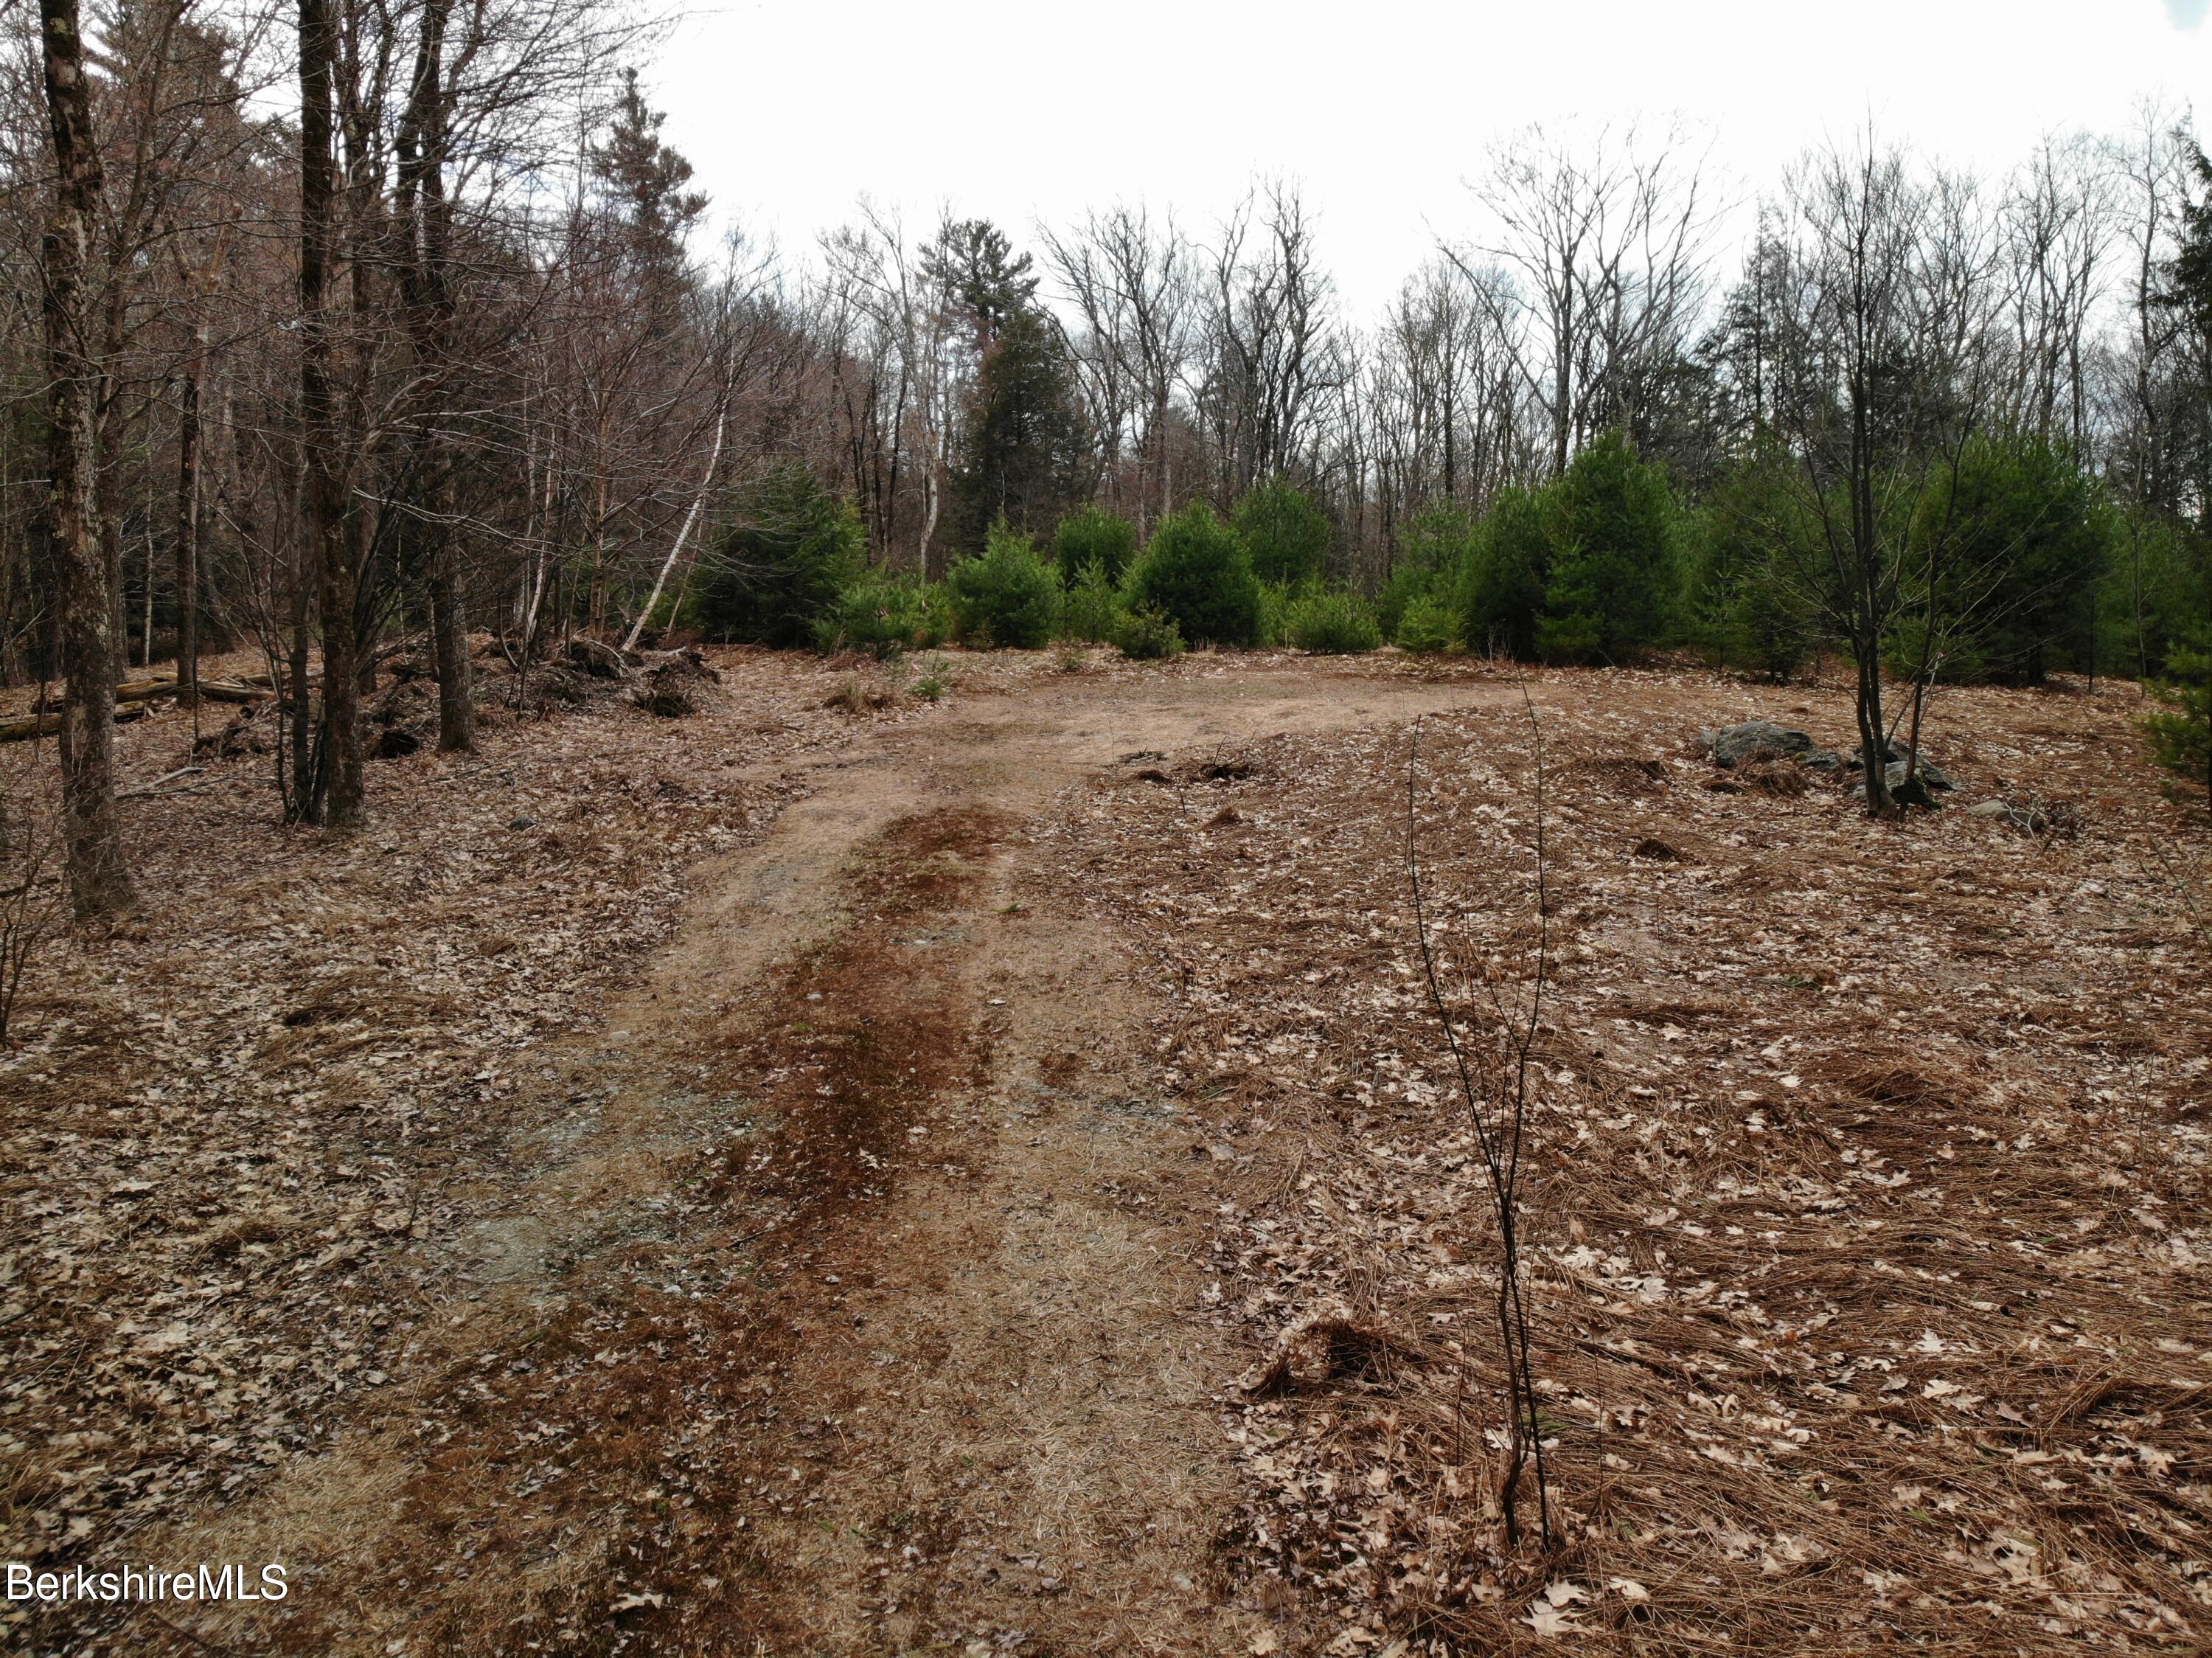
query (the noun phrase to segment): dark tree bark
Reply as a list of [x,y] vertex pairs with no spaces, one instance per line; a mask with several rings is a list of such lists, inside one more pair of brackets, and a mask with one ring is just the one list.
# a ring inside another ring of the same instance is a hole
[[443,52],[450,0],[427,0],[422,16],[416,64],[399,144],[400,218],[410,241],[402,277],[410,336],[428,396],[421,417],[417,531],[427,545],[433,659],[440,690],[439,750],[472,753],[476,745],[471,675],[458,557],[450,515],[450,466],[438,407],[453,370],[453,299],[449,277],[451,210],[444,176],[448,124]]
[[314,574],[322,637],[321,820],[345,832],[360,829],[365,818],[365,773],[358,686],[360,659],[356,599],[359,582],[358,541],[349,497],[347,448],[337,412],[334,369],[335,345],[329,293],[336,192],[332,84],[337,43],[331,0],[299,0],[301,161],[301,240],[299,283],[301,343],[301,412],[304,454],[303,531]]
[[85,276],[88,237],[104,180],[92,128],[76,0],[43,0],[42,67],[56,172],[55,195],[44,241],[42,313],[47,353],[50,494],[46,519],[59,587],[59,637],[68,694],[60,734],[66,865],[73,908],[81,918],[118,912],[133,902],[113,794],[114,687],[121,673],[117,591],[98,521],[97,375],[86,340]]
[[197,332],[195,352],[187,360],[179,393],[179,468],[175,535],[175,578],[179,610],[179,627],[176,665],[179,705],[189,709],[198,704],[197,664],[198,654],[198,562],[201,497],[201,393],[207,331],[204,323]]
[[[472,753],[476,746],[471,666],[467,645],[466,624],[453,539],[447,525],[437,526],[431,558],[429,586],[434,663],[440,689],[438,748],[442,752]],[[433,509],[443,509],[447,494],[441,477],[430,495]]]
[[314,576],[313,552],[303,533],[300,537],[289,588],[289,648],[285,666],[290,692],[289,709],[291,779],[290,820],[310,822],[319,820],[322,812],[322,775],[316,722],[310,717],[311,700],[308,661],[311,644],[312,594]]
[[1856,712],[1861,736],[1862,770],[1869,814],[1887,817],[1892,810],[1887,777],[1887,747],[1881,664],[1890,607],[1884,593],[1885,568],[1879,537],[1877,490],[1869,424],[1871,345],[1864,339],[1863,308],[1855,326],[1850,397],[1851,428],[1849,466],[1852,575],[1856,584],[1852,645],[1857,672]]

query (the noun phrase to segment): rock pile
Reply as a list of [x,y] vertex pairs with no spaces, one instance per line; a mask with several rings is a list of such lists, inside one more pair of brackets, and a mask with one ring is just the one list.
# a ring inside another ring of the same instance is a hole
[[[1710,728],[1700,734],[1700,747],[1719,767],[1729,769],[1788,759],[1808,771],[1831,775],[1864,772],[1863,744],[1844,755],[1819,747],[1808,733],[1756,719],[1735,726]],[[1891,794],[1904,802],[1932,809],[1938,804],[1935,794],[1956,787],[1952,777],[1923,758],[1913,767],[1914,751],[1909,744],[1893,737],[1884,740],[1885,775]],[[1852,791],[1863,796],[1866,788],[1863,775]],[[1915,773],[1908,783],[1908,770]]]
[[1764,760],[1802,758],[1808,754],[1820,753],[1809,734],[1764,721],[1752,721],[1735,726],[1706,730],[1700,735],[1701,746],[1716,764],[1724,768]]

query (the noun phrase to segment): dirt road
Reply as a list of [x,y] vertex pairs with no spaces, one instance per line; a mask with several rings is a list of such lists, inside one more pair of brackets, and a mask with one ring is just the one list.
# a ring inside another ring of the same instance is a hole
[[448,1296],[421,1313],[376,1422],[160,1542],[165,1557],[286,1561],[293,1589],[283,1606],[149,1615],[121,1635],[134,1646],[386,1654],[584,1650],[723,1653],[1245,1652],[1270,1614],[1227,1604],[1208,1567],[1231,1466],[1214,1403],[1249,1361],[1200,1316],[1193,1253],[1205,1233],[1214,1147],[1157,1080],[1145,1032],[1159,989],[1143,939],[1111,936],[1070,902],[1080,862],[1038,832],[1064,789],[1156,787],[1143,776],[1224,761],[1255,739],[1370,724],[1510,694],[1495,686],[1319,674],[1067,678],[866,735],[804,767],[805,794],[757,847],[696,870],[683,930],[595,1033],[549,1054],[501,1173],[461,1195]]

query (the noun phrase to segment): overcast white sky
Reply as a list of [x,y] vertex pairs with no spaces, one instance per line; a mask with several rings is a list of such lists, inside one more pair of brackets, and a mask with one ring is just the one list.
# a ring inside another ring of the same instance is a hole
[[1324,253],[1354,318],[1370,318],[1442,235],[1463,236],[1474,222],[1465,188],[1494,135],[1537,119],[1687,115],[1711,129],[1714,159],[1745,198],[1772,186],[1789,156],[1867,120],[1956,162],[2002,169],[2050,131],[2124,129],[2146,94],[2212,116],[2212,0],[1605,0],[1223,3],[1221,0],[1113,0],[1090,5],[993,0],[768,0],[695,13],[648,74],[670,118],[665,137],[692,159],[718,212],[805,255],[816,233],[848,217],[860,192],[929,221],[940,204],[998,220],[1026,245],[1039,218],[1058,223],[1119,198],[1168,205],[1200,237],[1257,171],[1299,178],[1319,213]]

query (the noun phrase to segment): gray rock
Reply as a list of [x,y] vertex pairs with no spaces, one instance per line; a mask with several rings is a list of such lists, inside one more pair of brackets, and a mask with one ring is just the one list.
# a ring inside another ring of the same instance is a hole
[[2052,812],[1994,798],[1966,808],[1966,815],[2003,823],[2007,826],[2025,834],[2040,836],[2054,831],[2070,835],[2078,820],[2068,808],[2060,807]]
[[[1885,766],[1886,783],[1892,799],[1902,804],[1934,809],[1941,803],[1935,799],[1935,792],[1955,789],[1954,782],[1932,765],[1923,761],[1908,784],[1906,763],[1898,760]],[[1854,796],[1864,799],[1867,789],[1863,779],[1850,791]]]
[[[1893,788],[1903,781],[1905,764],[1912,759],[1917,752],[1909,742],[1893,737],[1886,740],[1887,771]],[[1955,789],[1955,782],[1935,765],[1923,758],[1919,762],[1918,773],[1930,789],[1941,790]],[[1845,767],[1854,772],[1863,769],[1863,744],[1854,747],[1844,761]]]
[[1844,762],[1841,757],[1833,751],[1814,748],[1797,757],[1797,764],[1808,770],[1830,774],[1840,772],[1844,768]]
[[1931,781],[1924,771],[1907,778],[1904,765],[1895,764],[1887,768],[1891,799],[1898,804],[1932,810],[1939,806]]
[[[1955,782],[1932,762],[1922,759],[1917,766],[1917,776],[1930,788],[1942,790],[1952,789],[1956,787]],[[1903,783],[1906,775],[1907,765],[1905,760],[1893,760],[1884,768],[1890,785],[1894,788]]]
[[[1892,764],[1909,759],[1916,753],[1911,744],[1893,736],[1885,739],[1885,759]],[[1864,744],[1854,746],[1847,758],[1847,765],[1853,769],[1861,769],[1863,765]]]
[[1808,734],[1763,721],[1751,721],[1737,726],[1708,730],[1701,734],[1701,745],[1717,765],[1727,768],[1747,761],[1800,756],[1814,751],[1815,745]]

